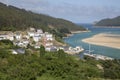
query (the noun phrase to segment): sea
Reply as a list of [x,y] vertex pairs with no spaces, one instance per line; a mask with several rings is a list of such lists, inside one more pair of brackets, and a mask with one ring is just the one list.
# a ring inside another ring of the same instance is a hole
[[[89,29],[91,31],[89,32],[80,33],[74,34],[74,35],[67,38],[64,38],[64,41],[68,44],[73,47],[77,46],[81,46],[86,50],[90,49],[89,48],[89,44],[87,43],[82,42],[82,39],[88,38],[93,36],[94,35],[101,33],[105,33],[116,34],[120,35],[120,28],[103,28],[99,27],[99,28],[94,26],[91,24],[78,24],[81,25]],[[95,45],[91,44],[91,50],[93,50],[92,54],[93,53],[94,54],[98,54],[110,57],[116,59],[120,59],[120,49],[118,49],[107,47]],[[82,53],[80,54],[78,55],[80,56],[84,54]],[[116,36],[119,37],[120,37],[120,36]]]

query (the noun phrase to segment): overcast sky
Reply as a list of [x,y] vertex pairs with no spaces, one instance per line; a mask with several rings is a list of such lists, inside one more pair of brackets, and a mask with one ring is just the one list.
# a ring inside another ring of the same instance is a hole
[[58,18],[62,18],[72,21],[76,23],[91,23],[95,21],[97,21],[104,18],[112,18],[118,16],[120,16],[120,0],[0,0],[0,2],[7,3],[5,4],[12,5],[18,7],[23,8],[27,10],[30,10],[34,12],[47,14],[51,16],[57,17]]

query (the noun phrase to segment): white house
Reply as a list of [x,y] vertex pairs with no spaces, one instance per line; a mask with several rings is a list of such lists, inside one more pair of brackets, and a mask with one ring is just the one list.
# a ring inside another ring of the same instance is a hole
[[35,31],[35,28],[31,27],[30,30],[31,31]]
[[50,42],[47,42],[46,44],[45,42],[45,46],[52,46],[54,44]]
[[43,30],[41,29],[37,29],[37,33],[42,34],[43,32]]
[[19,48],[21,49],[18,49],[12,50],[12,54],[24,54],[25,53],[25,49]]
[[25,47],[26,48],[29,43],[30,42],[26,40],[22,40],[20,41],[14,42],[14,45],[16,45],[20,47]]
[[30,36],[28,37],[33,37],[34,36],[36,31],[34,30],[36,29],[31,27],[29,31],[26,33]]
[[0,31],[0,40],[1,40],[7,39],[13,41],[14,40],[14,36],[13,32],[9,31]]
[[0,35],[0,40],[4,40],[7,39],[13,41],[14,40],[14,36],[8,35]]
[[34,48],[38,49],[39,47],[40,49],[40,45],[36,45],[38,44],[34,45]]
[[41,46],[35,45],[34,48],[39,49],[40,47]]
[[12,49],[12,54],[18,54],[17,51],[13,50]]
[[40,34],[38,33],[34,33],[34,36],[40,36]]
[[25,39],[22,39],[22,43],[27,44],[25,45],[29,44],[29,40]]
[[14,36],[8,36],[8,39],[12,41],[14,40]]
[[28,39],[31,37],[27,35],[23,35],[23,38]]
[[16,39],[19,40],[22,38],[22,34],[20,33],[16,33],[15,36]]
[[28,32],[27,32],[30,37],[33,37],[35,34],[35,32],[30,31]]
[[0,38],[0,40],[4,40],[8,38],[5,37],[8,35],[2,35],[1,33]]
[[13,34],[8,34],[6,37],[7,39],[13,41],[14,39],[14,34],[12,33]]
[[36,42],[38,42],[40,40],[40,36],[33,36],[33,40]]
[[38,34],[42,37],[44,37],[46,35],[43,33]]
[[48,51],[57,51],[57,48],[54,46],[48,46],[50,47],[45,47],[45,50]]
[[64,50],[64,48],[63,47],[59,47],[58,46],[57,51],[60,50]]
[[37,43],[33,45],[35,49],[36,47],[36,49],[40,48],[41,43]]
[[51,51],[51,47],[45,47],[45,51]]
[[33,37],[33,39],[36,43],[37,42],[41,39],[41,35],[39,33],[35,33]]
[[52,41],[53,39],[53,35],[48,33],[45,33],[45,37],[47,41]]

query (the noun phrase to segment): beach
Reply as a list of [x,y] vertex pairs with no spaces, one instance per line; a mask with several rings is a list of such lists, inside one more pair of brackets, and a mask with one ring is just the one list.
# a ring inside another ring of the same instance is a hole
[[120,49],[120,35],[111,34],[107,33],[100,33],[98,34],[97,34],[89,38],[83,39],[82,41],[86,43],[97,45],[109,47],[113,48]]

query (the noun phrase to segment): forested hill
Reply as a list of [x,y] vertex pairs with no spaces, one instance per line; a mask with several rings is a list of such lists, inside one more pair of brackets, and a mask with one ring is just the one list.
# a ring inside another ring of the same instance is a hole
[[110,19],[104,19],[100,21],[95,24],[97,26],[107,26],[111,27],[109,26],[116,27],[120,27],[120,16]]
[[86,30],[82,27],[79,27],[73,23],[69,21],[57,18],[52,17],[47,15],[34,13],[35,12],[28,11],[24,9],[16,8],[18,7],[10,6],[10,5],[8,6],[2,3],[0,3],[0,30],[24,30],[28,28],[29,27],[41,28],[46,31],[48,31],[52,29],[58,29],[56,30],[64,29],[68,29],[69,31],[74,30],[72,31],[79,30]]

